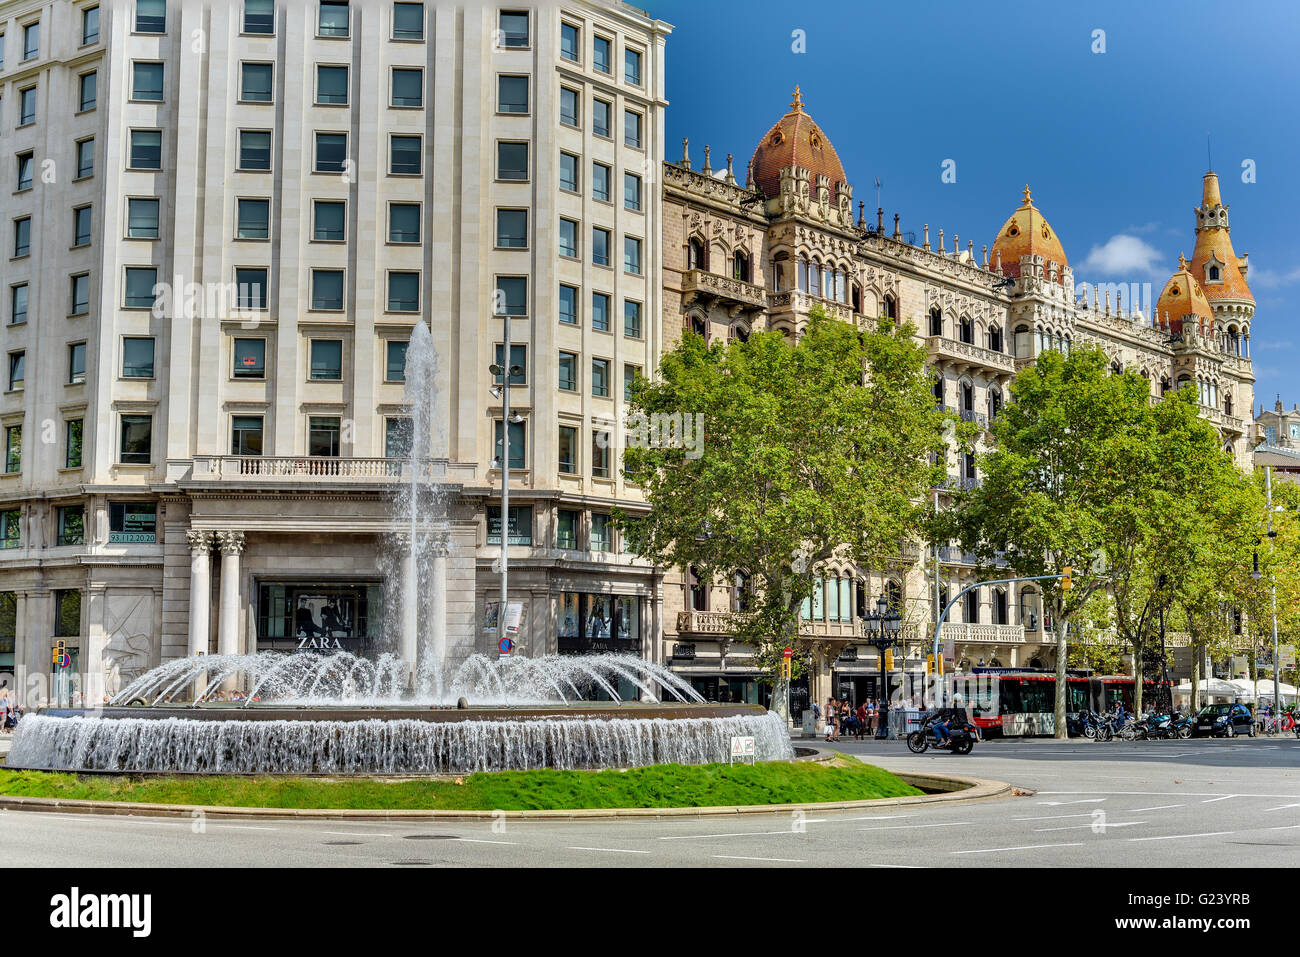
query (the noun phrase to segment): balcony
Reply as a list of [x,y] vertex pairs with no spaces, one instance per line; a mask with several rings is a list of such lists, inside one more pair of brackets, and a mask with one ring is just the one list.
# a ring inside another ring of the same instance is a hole
[[1246,426],[1244,420],[1224,413],[1222,415],[1222,425],[1225,430],[1244,435],[1246,432]]
[[1016,362],[1011,356],[970,343],[966,343],[940,336],[932,336],[926,339],[927,350],[932,360],[939,360],[954,367],[959,373],[968,369],[978,369],[1010,375],[1016,371]]
[[682,286],[683,299],[686,304],[696,300],[714,301],[728,309],[732,316],[744,310],[761,310],[767,306],[766,292],[762,287],[743,281],[697,269],[683,273]]
[[941,638],[963,643],[988,644],[1023,644],[1025,640],[1025,631],[1023,625],[999,625],[944,622],[941,631]]
[[[677,618],[677,631],[679,635],[726,637],[732,636],[737,628],[746,622],[750,617],[747,613],[696,611],[680,611]],[[801,637],[823,640],[849,640],[861,637],[860,624],[857,620],[844,621],[800,620],[799,633]]]
[[770,292],[767,297],[768,308],[774,313],[789,311],[807,314],[814,305],[820,305],[827,316],[847,322],[855,322],[855,315],[850,305],[799,291]]
[[[190,480],[197,482],[214,482],[289,483],[306,482],[328,484],[377,484],[407,481],[410,477],[410,463],[404,459],[375,457],[280,456],[195,456]],[[424,459],[419,465],[433,481],[459,481],[473,476],[473,465],[450,464],[444,459]]]
[[971,409],[960,409],[960,417],[963,422],[974,422],[984,429],[988,429],[989,420],[987,414]]

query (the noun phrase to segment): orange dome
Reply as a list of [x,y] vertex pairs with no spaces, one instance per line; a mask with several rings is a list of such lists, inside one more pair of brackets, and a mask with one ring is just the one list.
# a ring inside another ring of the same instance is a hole
[[756,148],[751,161],[755,186],[759,186],[767,197],[776,197],[780,191],[780,169],[790,167],[799,167],[812,172],[811,188],[816,192],[818,174],[827,176],[830,182],[831,203],[837,202],[839,190],[837,184],[847,184],[847,178],[840,160],[833,146],[815,121],[803,111],[801,95],[797,86],[791,109],[767,132]]
[[1202,205],[1198,209],[1198,227],[1191,268],[1200,283],[1207,298],[1212,302],[1223,300],[1244,300],[1254,304],[1254,299],[1242,272],[1231,242],[1226,207],[1222,205],[1217,174],[1211,171],[1204,175]]
[[1158,324],[1168,321],[1169,331],[1173,334],[1181,334],[1186,319],[1191,316],[1202,329],[1212,330],[1214,325],[1213,312],[1201,286],[1189,268],[1186,258],[1180,254],[1179,269],[1170,279],[1158,299],[1156,308]]
[[1043,257],[1045,274],[1049,274],[1049,264],[1055,262],[1058,267],[1057,281],[1064,283],[1064,270],[1068,263],[1064,250],[1054,230],[1032,202],[1029,186],[1025,185],[1022,204],[1003,225],[994,243],[990,261],[996,264],[1000,252],[1003,272],[1006,276],[1020,277],[1020,258],[1025,255],[1038,255]]

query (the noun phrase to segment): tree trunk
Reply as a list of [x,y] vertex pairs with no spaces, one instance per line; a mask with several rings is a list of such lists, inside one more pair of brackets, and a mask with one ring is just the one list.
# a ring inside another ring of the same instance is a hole
[[1057,630],[1056,687],[1054,719],[1055,728],[1054,737],[1058,739],[1068,738],[1068,731],[1066,715],[1068,698],[1067,675],[1068,654],[1067,649],[1067,637],[1068,621],[1059,604],[1056,624]]
[[1200,671],[1203,655],[1203,648],[1193,639],[1191,646],[1192,650],[1192,665],[1191,684],[1190,713],[1193,717],[1198,711]]
[[1143,700],[1143,681],[1144,667],[1143,657],[1144,647],[1135,640],[1132,642],[1134,663],[1133,667],[1134,679],[1134,690],[1133,701],[1135,718],[1142,714]]

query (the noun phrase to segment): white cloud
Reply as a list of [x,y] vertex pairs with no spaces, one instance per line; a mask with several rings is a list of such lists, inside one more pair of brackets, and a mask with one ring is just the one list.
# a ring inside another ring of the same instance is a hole
[[1107,240],[1104,244],[1092,247],[1084,260],[1075,269],[1076,276],[1094,273],[1098,278],[1128,281],[1138,278],[1151,278],[1163,281],[1173,270],[1166,265],[1163,255],[1147,242],[1133,235],[1118,234]]
[[1280,272],[1266,268],[1252,267],[1248,273],[1247,281],[1253,287],[1266,288],[1277,288],[1300,280],[1300,267],[1296,267],[1284,272]]

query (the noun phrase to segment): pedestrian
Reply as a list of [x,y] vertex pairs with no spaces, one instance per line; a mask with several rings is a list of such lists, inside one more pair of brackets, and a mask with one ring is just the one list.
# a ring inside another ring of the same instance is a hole
[[865,700],[858,705],[857,714],[856,736],[858,740],[862,739],[866,729],[868,718],[867,708]]
[[867,703],[866,733],[872,736],[875,719],[877,712],[877,703],[875,698],[870,698]]

